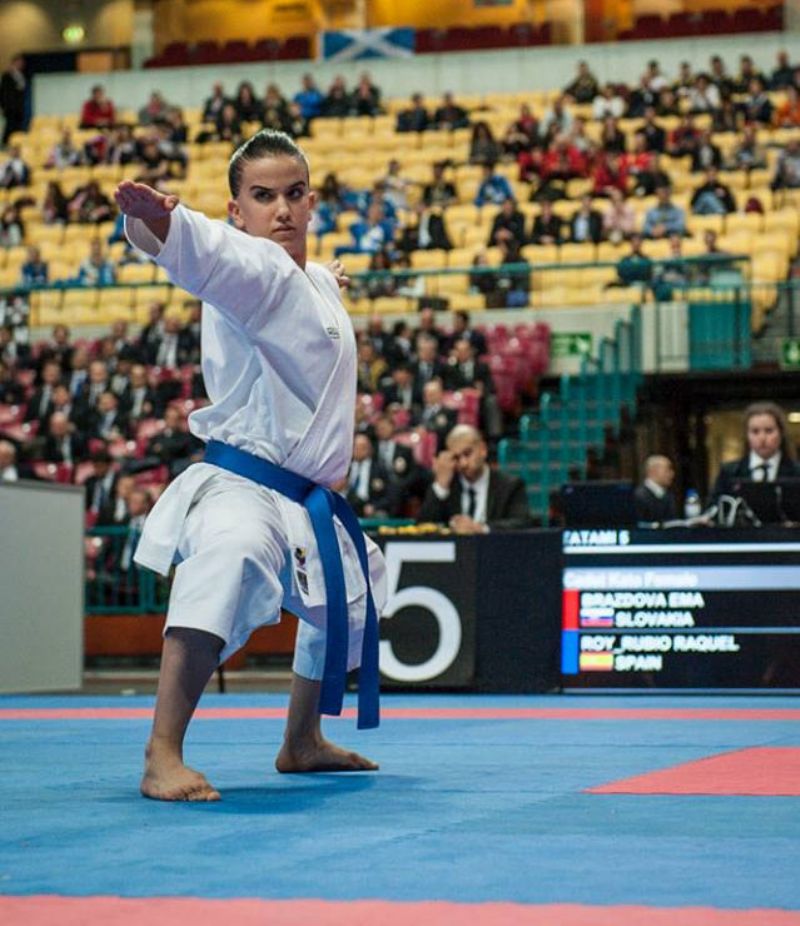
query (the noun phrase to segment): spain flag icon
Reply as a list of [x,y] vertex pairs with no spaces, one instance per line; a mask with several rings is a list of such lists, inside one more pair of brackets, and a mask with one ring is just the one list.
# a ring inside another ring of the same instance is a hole
[[580,653],[579,664],[580,671],[611,671],[614,667],[614,657],[613,653],[605,652],[600,653]]

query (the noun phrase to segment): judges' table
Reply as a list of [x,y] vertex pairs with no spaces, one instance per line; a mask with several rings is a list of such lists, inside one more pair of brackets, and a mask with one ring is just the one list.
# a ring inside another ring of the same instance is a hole
[[387,558],[389,595],[381,630],[381,668],[384,687],[462,688],[501,692],[539,692],[561,687],[568,689],[739,689],[800,687],[800,531],[785,529],[681,529],[665,531],[588,530],[499,533],[476,537],[378,537]]

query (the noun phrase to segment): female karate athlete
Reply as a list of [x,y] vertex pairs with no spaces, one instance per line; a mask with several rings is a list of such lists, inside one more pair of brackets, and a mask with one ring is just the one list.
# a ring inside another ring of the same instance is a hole
[[169,486],[150,514],[135,556],[137,563],[165,574],[178,562],[169,603],[154,721],[146,752],[141,791],[145,797],[164,800],[214,801],[221,795],[205,776],[183,764],[183,737],[201,694],[217,665],[242,646],[256,626],[279,621],[282,607],[300,617],[286,730],[275,766],[282,772],[374,770],[378,765],[323,738],[319,713],[339,713],[346,672],[361,664],[359,726],[377,725],[377,617],[385,597],[385,566],[378,547],[362,535],[341,497],[326,490],[343,478],[350,463],[356,390],[355,337],[332,270],[307,260],[306,231],[314,204],[306,158],[290,138],[281,132],[262,131],[243,144],[230,159],[230,224],[209,219],[145,185],[123,180],[115,193],[131,243],[155,259],[175,284],[202,298],[202,368],[211,404],[190,415],[190,431],[207,443],[205,461],[192,465]]

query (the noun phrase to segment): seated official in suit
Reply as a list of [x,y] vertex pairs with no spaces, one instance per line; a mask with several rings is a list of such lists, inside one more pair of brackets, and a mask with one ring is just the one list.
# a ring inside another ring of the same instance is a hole
[[776,404],[771,402],[756,402],[747,407],[744,413],[744,435],[747,453],[739,459],[722,464],[712,490],[712,501],[716,501],[720,496],[735,494],[736,481],[744,480],[773,482],[780,479],[800,477],[800,468],[794,458],[794,450],[789,440],[787,422],[784,411]]
[[644,480],[635,490],[635,501],[638,521],[663,523],[678,518],[675,500],[671,490],[675,475],[672,463],[666,456],[651,455],[644,462]]
[[358,433],[354,436],[353,457],[348,474],[346,495],[348,502],[359,517],[368,518],[397,517],[402,499],[402,491],[399,485],[391,479],[390,475],[379,460],[375,459],[371,440],[366,434]]
[[470,425],[456,425],[446,438],[446,449],[437,455],[433,465],[434,483],[429,487],[417,517],[418,522],[433,522],[448,525],[457,534],[478,534],[500,529],[521,529],[531,525],[525,486],[521,478],[508,476],[490,468],[487,462],[487,445],[479,431]]

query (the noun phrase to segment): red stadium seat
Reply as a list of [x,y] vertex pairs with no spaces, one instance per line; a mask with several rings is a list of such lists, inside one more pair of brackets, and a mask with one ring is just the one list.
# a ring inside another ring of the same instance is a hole
[[52,463],[41,461],[32,463],[32,467],[35,475],[40,479],[66,484],[72,483],[73,479],[73,468],[70,464],[62,463]]
[[0,429],[9,425],[14,425],[22,423],[26,409],[26,405],[0,405]]
[[478,389],[467,388],[457,391],[444,393],[443,400],[444,406],[458,411],[458,423],[478,427],[480,399]]

